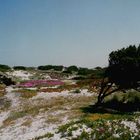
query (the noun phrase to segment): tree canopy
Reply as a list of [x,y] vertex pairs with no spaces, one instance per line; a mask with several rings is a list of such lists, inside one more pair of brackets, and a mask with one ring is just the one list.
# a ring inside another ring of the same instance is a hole
[[69,66],[67,69],[67,71],[73,72],[77,72],[78,71],[78,67],[73,65],[74,66]]
[[4,72],[5,71],[12,70],[10,69],[12,68],[7,65],[0,64],[0,71]]
[[26,70],[26,67],[24,66],[14,66],[13,69],[16,70]]
[[[121,50],[114,51],[109,54],[109,65],[106,70],[105,73],[101,86],[101,89],[98,98],[98,103],[101,103],[105,97],[118,90],[122,90],[133,89],[139,90],[140,84],[140,44],[137,48],[135,45],[130,45],[129,47],[120,49]],[[115,85],[114,87],[112,86]]]

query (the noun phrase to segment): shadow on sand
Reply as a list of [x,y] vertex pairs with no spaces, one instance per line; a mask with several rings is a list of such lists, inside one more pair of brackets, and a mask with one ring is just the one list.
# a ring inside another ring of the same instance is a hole
[[125,103],[119,102],[115,101],[117,102],[109,102],[103,103],[103,104],[99,106],[95,104],[96,105],[89,105],[91,106],[81,108],[81,110],[85,113],[102,113],[117,114],[123,114],[121,115],[128,114],[132,114],[133,112],[140,111],[140,103],[139,101],[134,103]]

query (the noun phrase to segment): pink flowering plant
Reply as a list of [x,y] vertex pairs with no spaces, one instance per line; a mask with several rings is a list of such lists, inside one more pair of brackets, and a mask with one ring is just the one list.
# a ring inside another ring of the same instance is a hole
[[18,86],[21,87],[30,87],[43,86],[50,86],[63,85],[64,83],[62,81],[58,80],[33,80],[25,82],[19,84]]

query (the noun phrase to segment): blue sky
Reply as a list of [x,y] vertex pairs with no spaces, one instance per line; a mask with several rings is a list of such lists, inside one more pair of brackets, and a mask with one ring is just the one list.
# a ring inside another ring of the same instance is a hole
[[82,67],[86,67],[107,66],[108,62],[108,56],[111,51],[119,49],[127,46],[131,44],[140,44],[140,0],[0,0],[0,64],[7,64],[12,66],[17,65],[35,66],[47,64],[62,65],[68,66],[74,64]]

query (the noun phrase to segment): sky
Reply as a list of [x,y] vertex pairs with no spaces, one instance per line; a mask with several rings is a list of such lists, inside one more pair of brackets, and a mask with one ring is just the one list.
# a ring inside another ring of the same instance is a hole
[[76,65],[80,67],[86,67],[93,68],[97,66],[103,67],[108,65],[108,56],[110,52],[131,45],[138,45],[140,42],[140,0],[0,0],[0,64],[6,64],[12,66],[19,65],[30,66],[49,65],[47,64],[58,65],[63,65],[65,66]]

